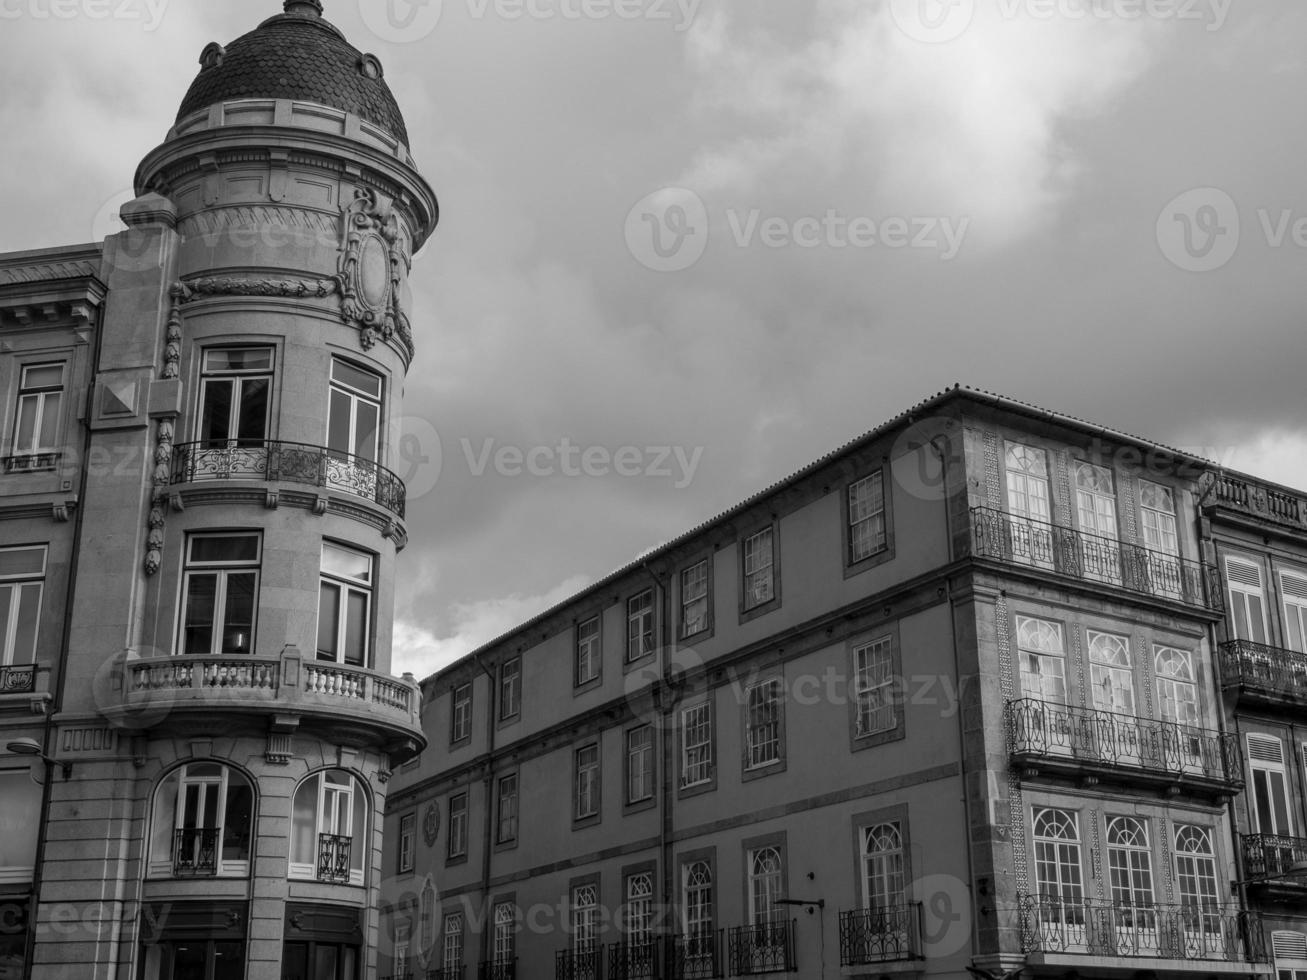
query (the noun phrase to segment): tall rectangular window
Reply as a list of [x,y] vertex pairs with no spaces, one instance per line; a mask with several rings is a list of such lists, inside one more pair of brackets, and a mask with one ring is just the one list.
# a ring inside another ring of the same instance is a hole
[[1011,521],[1011,547],[1014,560],[1051,568],[1053,560],[1053,545],[1051,533],[1050,483],[1047,456],[1044,450],[1010,442],[1006,448],[1005,461],[1007,500]]
[[26,365],[21,368],[13,437],[12,456],[34,455],[57,451],[60,445],[59,428],[64,382],[64,363]]
[[707,630],[709,626],[709,571],[708,560],[704,560],[684,569],[680,574],[681,622],[681,637],[688,637]]
[[626,879],[626,940],[635,947],[653,942],[654,915],[653,899],[654,895],[654,877],[652,872],[645,871],[628,875]]
[[370,611],[374,568],[372,556],[340,545],[324,542],[322,547],[319,614],[317,645],[317,659],[359,666],[369,666]]
[[0,653],[0,666],[25,665],[35,663],[39,621],[47,554],[45,545],[0,549],[0,640],[4,643]]
[[781,682],[777,679],[770,679],[748,689],[746,696],[746,769],[755,769],[780,761],[782,746],[781,715]]
[[1132,666],[1128,639],[1120,636],[1087,630],[1094,707],[1099,710],[1129,715],[1135,715],[1135,707]]
[[331,368],[330,395],[328,417],[328,448],[334,452],[369,462],[377,461],[383,385],[380,376],[337,358],[333,358]]
[[470,682],[454,687],[451,693],[451,744],[456,744],[470,738],[472,718],[472,686]]
[[893,694],[893,670],[892,637],[885,636],[854,649],[856,715],[856,735],[860,737],[893,730],[897,723]]
[[1033,829],[1036,886],[1041,904],[1070,907],[1080,913],[1084,898],[1082,870],[1081,842],[1077,813],[1059,809],[1045,808],[1034,810]]
[[1255,562],[1233,556],[1225,556],[1225,568],[1230,597],[1230,618],[1235,638],[1265,644],[1268,640],[1265,612],[1266,605],[1260,566]]
[[261,546],[259,533],[191,534],[186,541],[186,561],[183,579],[182,653],[208,655],[250,654],[254,647],[255,614]]
[[1149,549],[1177,557],[1179,549],[1173,490],[1147,480],[1140,479],[1140,506],[1145,544]]
[[749,921],[754,925],[767,925],[783,921],[785,910],[778,902],[784,896],[784,867],[780,848],[771,846],[748,850],[746,855],[747,877],[747,889]]
[[626,734],[627,750],[627,803],[632,804],[654,799],[654,731],[652,725],[645,725],[628,730]]
[[852,564],[874,555],[885,548],[887,540],[886,530],[883,471],[877,472],[851,485],[848,489],[848,560]]
[[519,714],[521,705],[521,657],[513,657],[503,662],[500,668],[500,721],[507,720],[515,717]]
[[198,440],[207,447],[261,446],[267,435],[275,353],[271,347],[210,348],[203,353],[199,418]]
[[1142,909],[1149,918],[1143,922],[1132,922],[1123,919],[1124,924],[1140,926],[1151,924],[1151,915],[1154,898],[1152,867],[1151,863],[1152,855],[1147,821],[1131,816],[1110,817],[1107,824],[1108,868],[1109,883],[1113,904],[1120,909]]
[[452,859],[466,856],[468,840],[468,794],[464,792],[451,796],[448,805],[448,832],[447,851],[448,857]]
[[1027,696],[1058,704],[1065,704],[1067,700],[1065,669],[1065,649],[1061,624],[1054,622],[1019,616],[1016,621],[1022,693]]
[[1254,826],[1258,834],[1293,837],[1293,825],[1288,796],[1288,784],[1283,743],[1278,738],[1258,733],[1248,733],[1247,738],[1249,763],[1251,771],[1251,794],[1254,806]]
[[681,713],[681,732],[682,750],[681,783],[683,787],[699,785],[711,781],[713,763],[711,707],[708,702],[685,708]]
[[496,825],[496,841],[500,845],[517,841],[519,812],[518,801],[518,779],[516,774],[502,776],[498,782]]
[[572,910],[573,944],[576,951],[592,951],[598,944],[598,887],[595,883],[575,886],[572,890]]
[[[1283,570],[1280,575],[1286,627],[1286,643],[1290,649],[1300,653],[1307,653],[1307,576]],[[1306,679],[1300,677],[1300,683]]]
[[494,909],[492,945],[493,964],[502,965],[511,964],[515,957],[515,938],[517,919],[517,911],[513,901],[497,902]]
[[902,831],[898,822],[886,822],[860,828],[859,840],[863,865],[864,907],[869,910],[881,910],[892,909],[905,904],[905,863]]
[[765,604],[775,598],[774,577],[774,533],[772,528],[767,528],[744,540],[743,548],[744,604],[745,611]]
[[575,752],[574,795],[574,819],[580,820],[596,816],[600,813],[600,755],[598,744],[582,747]]
[[628,630],[626,659],[628,663],[634,662],[653,652],[654,642],[653,590],[646,590],[628,600],[627,616]]
[[[710,965],[712,937],[714,929],[714,877],[712,865],[706,860],[694,860],[685,863],[682,868],[682,904],[684,933],[687,939],[687,954],[697,964]],[[695,976],[712,975],[695,972]]]
[[441,960],[443,969],[447,977],[457,977],[463,968],[464,922],[462,913],[450,913],[443,918],[443,947]]
[[576,629],[575,666],[575,685],[581,686],[596,680],[600,676],[601,654],[601,644],[600,617],[596,616],[579,624]]
[[416,818],[414,814],[407,814],[401,817],[400,823],[398,845],[398,872],[402,873],[412,871],[414,866],[415,824]]
[[[1210,828],[1188,825],[1176,825],[1175,846],[1176,874],[1180,903],[1189,908],[1213,909],[1221,903],[1218,893],[1215,854],[1213,847]],[[1203,931],[1220,930],[1220,915],[1214,915],[1212,925]]]

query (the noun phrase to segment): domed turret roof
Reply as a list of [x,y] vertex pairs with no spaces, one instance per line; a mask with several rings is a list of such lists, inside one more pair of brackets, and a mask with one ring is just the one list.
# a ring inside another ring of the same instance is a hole
[[319,0],[286,0],[285,13],[272,17],[226,47],[209,44],[201,58],[202,69],[181,103],[178,120],[217,103],[239,99],[290,99],[322,104],[352,113],[379,127],[408,146],[408,136],[403,116],[383,76],[379,61],[351,46],[337,28],[323,18]]

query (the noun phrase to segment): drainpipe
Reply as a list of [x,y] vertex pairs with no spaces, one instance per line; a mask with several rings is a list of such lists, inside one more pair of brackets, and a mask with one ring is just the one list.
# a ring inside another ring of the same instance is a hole
[[[660,820],[659,835],[661,886],[664,916],[673,908],[672,838],[675,767],[673,758],[672,721],[674,708],[668,683],[669,651],[671,640],[669,594],[661,578],[645,561],[642,566],[653,581],[658,600],[660,641],[658,645],[658,677],[654,680],[652,709],[659,715],[660,748],[662,777],[660,781]],[[665,922],[665,931],[669,936],[675,934],[674,924]],[[665,954],[670,958],[672,951],[668,942]]]
[[[486,756],[484,786],[485,809],[484,820],[482,876],[482,915],[485,926],[491,926],[490,889],[493,841],[493,789],[496,700],[496,678],[493,669],[487,667],[478,654],[472,658],[488,678],[488,692],[486,710]],[[483,927],[480,931],[480,947],[479,962],[489,961],[491,930]]]

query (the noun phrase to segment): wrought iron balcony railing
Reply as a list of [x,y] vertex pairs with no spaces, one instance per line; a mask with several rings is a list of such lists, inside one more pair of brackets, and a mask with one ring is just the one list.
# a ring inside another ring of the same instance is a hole
[[37,670],[36,664],[0,667],[0,694],[16,694],[34,692]]
[[1037,761],[1049,764],[1049,768],[1070,767],[1080,774],[1092,774],[1094,770],[1213,783],[1220,790],[1234,790],[1242,785],[1241,757],[1236,736],[1192,726],[1027,698],[1009,702],[1006,709],[1009,744],[1013,756],[1028,762]]
[[793,921],[764,923],[730,928],[727,933],[727,941],[729,968],[731,976],[745,976],[796,970],[794,937],[795,933]]
[[988,507],[973,507],[971,513],[974,555],[1052,571],[1079,579],[1113,585],[1141,595],[1175,601],[1215,611],[1222,610],[1221,593],[1214,570],[1201,563],[1113,539],[1016,516]]
[[478,965],[478,980],[516,980],[516,958],[504,960],[483,961]]
[[349,883],[351,879],[350,854],[351,848],[351,838],[347,836],[322,833],[319,836],[319,856],[316,875],[318,881],[337,883]]
[[173,853],[173,875],[177,877],[208,876],[216,875],[218,866],[217,845],[220,835],[220,828],[184,828],[175,830]]
[[603,945],[593,945],[586,948],[558,950],[555,959],[555,980],[603,980],[604,950]]
[[841,966],[853,966],[895,961],[922,959],[921,930],[922,903],[911,903],[903,905],[845,911],[840,913],[839,926]]
[[1242,835],[1242,846],[1245,875],[1252,881],[1263,878],[1275,878],[1277,885],[1307,889],[1307,870],[1297,874],[1293,870],[1307,862],[1307,839],[1265,834]]
[[429,969],[425,975],[425,980],[464,980],[465,972],[465,968],[461,965],[456,967]]
[[405,515],[406,491],[404,483],[396,474],[372,460],[342,452],[308,444],[274,441],[256,441],[244,443],[188,443],[175,446],[172,464],[172,484],[219,480],[252,480],[264,482],[285,482],[334,490],[369,499],[401,518]]
[[723,976],[723,932],[719,929],[670,937],[668,959],[669,973],[672,980],[714,980]]
[[662,957],[659,943],[653,937],[642,941],[626,941],[616,943],[608,947],[607,962],[608,980],[658,980],[661,975],[660,966]]
[[1225,688],[1237,687],[1243,694],[1275,701],[1285,701],[1300,705],[1307,704],[1307,654],[1244,640],[1235,640],[1220,644],[1220,655],[1222,683]]
[[1121,904],[1089,899],[1065,900],[1055,896],[1021,895],[1020,900],[1020,920],[1023,952],[1068,953],[1094,956],[1237,962],[1266,962],[1266,952],[1261,921],[1257,913],[1220,905]]

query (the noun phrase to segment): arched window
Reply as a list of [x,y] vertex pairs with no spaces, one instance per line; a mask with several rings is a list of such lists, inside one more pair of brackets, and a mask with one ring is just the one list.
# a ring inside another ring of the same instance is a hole
[[254,809],[253,787],[247,778],[232,768],[217,762],[195,762],[179,767],[163,779],[155,793],[149,860],[149,874],[154,877],[248,876]]
[[1152,874],[1152,857],[1147,824],[1137,817],[1121,816],[1110,818],[1107,827],[1109,881],[1113,902],[1118,907],[1150,909],[1154,901]]
[[882,910],[890,909],[904,904],[904,870],[902,837],[897,823],[884,823],[864,828],[861,833],[863,853],[866,909]]
[[685,866],[684,877],[684,898],[683,905],[685,934],[691,937],[702,937],[712,933],[714,923],[713,910],[713,881],[712,870],[707,861],[695,861]]
[[313,774],[300,784],[294,795],[292,822],[292,842],[289,876],[343,884],[362,885],[364,881],[365,853],[367,849],[368,807],[367,796],[360,780],[344,770],[332,769]]
[[754,925],[763,925],[781,921],[783,911],[776,903],[782,896],[783,865],[780,854],[775,847],[764,847],[750,852],[749,857],[749,891],[750,917]]

